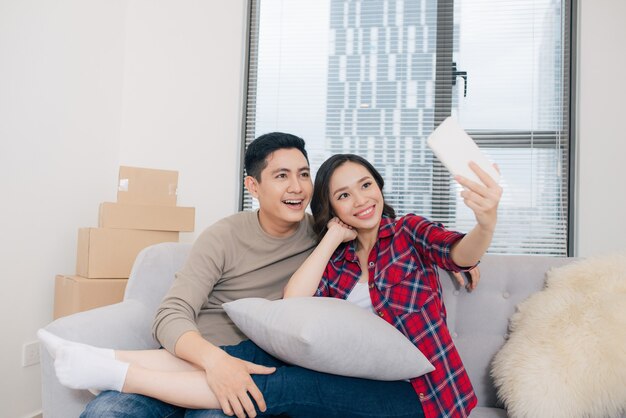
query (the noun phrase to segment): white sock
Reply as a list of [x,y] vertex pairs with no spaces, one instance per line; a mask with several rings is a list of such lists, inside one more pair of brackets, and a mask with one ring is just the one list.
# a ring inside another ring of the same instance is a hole
[[54,365],[57,377],[62,385],[74,389],[94,389],[102,391],[107,390],[115,390],[121,392],[124,384],[129,364],[121,361],[101,356],[96,353],[88,347],[76,345],[62,345],[57,351],[57,355]]
[[111,359],[115,359],[115,351],[112,349],[101,348],[81,343],[70,341],[57,336],[44,329],[38,329],[37,334],[38,338],[42,341],[53,359],[56,358],[58,350],[63,346],[77,346],[86,348],[99,355]]

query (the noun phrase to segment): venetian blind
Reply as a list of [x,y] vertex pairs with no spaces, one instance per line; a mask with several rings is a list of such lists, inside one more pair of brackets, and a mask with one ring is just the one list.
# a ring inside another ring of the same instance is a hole
[[[570,3],[566,0],[465,0],[449,1],[415,0],[252,0],[250,6],[248,89],[245,116],[245,144],[267,131],[291,132],[305,139],[313,172],[331,154],[348,152],[358,154],[372,162],[386,180],[385,197],[399,214],[416,213],[444,223],[448,228],[466,232],[475,224],[472,212],[459,200],[459,188],[425,144],[426,138],[446,116],[453,114],[489,157],[500,166],[504,194],[500,205],[498,226],[490,253],[566,255],[568,246],[568,197],[570,162]],[[256,204],[242,188],[242,209],[252,209]]]

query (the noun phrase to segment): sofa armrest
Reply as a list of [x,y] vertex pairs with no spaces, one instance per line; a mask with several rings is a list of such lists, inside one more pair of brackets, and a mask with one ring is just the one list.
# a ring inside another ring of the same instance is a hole
[[[153,319],[152,309],[146,308],[144,304],[134,299],[128,299],[123,302],[75,314],[58,319],[47,326],[47,330],[54,334],[69,340],[90,344],[95,346],[118,349],[149,349],[158,347],[151,334],[151,327]],[[54,371],[53,360],[46,350],[42,349],[40,354],[41,358],[42,386],[42,407],[43,415],[48,418],[57,418],[78,417],[84,409],[86,405],[94,397],[89,391],[68,389],[59,383]]]
[[[151,334],[152,324],[157,307],[170,286],[175,274],[183,265],[191,248],[191,244],[173,243],[161,243],[143,249],[138,255],[133,266],[125,293],[124,302],[74,314],[54,321],[46,327],[48,331],[63,338],[96,346],[117,349],[150,349],[159,347]],[[42,396],[43,411],[45,418],[57,418],[78,417],[93,396],[87,391],[74,390],[63,387],[57,380],[53,366],[53,361],[46,350],[41,350]]]

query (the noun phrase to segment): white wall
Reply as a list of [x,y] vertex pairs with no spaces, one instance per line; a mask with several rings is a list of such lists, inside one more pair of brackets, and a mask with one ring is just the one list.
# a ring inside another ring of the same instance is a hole
[[82,0],[32,1],[0,1],[0,188],[2,195],[0,210],[0,275],[2,283],[0,365],[0,416],[16,418],[40,409],[40,366],[21,367],[21,344],[35,340],[35,330],[51,321],[54,275],[58,273],[74,273],[77,227],[96,225],[98,202],[114,198],[115,172],[119,156],[119,131],[121,110],[123,42],[124,36],[124,0],[102,0],[86,2]]
[[[122,0],[0,0],[0,185],[3,197],[0,209],[0,265],[3,288],[0,316],[2,337],[0,348],[0,418],[28,417],[40,408],[39,366],[20,368],[22,343],[34,340],[36,329],[51,321],[54,274],[74,272],[77,227],[96,225],[98,203],[115,199],[115,185],[119,163],[179,170],[179,204],[197,207],[197,231],[236,209],[238,186],[242,62],[245,0],[184,0],[174,1]],[[626,40],[626,30],[620,22],[626,13],[624,0],[585,0],[580,9],[580,46],[577,208],[578,253],[583,256],[624,248],[626,196],[618,171],[626,143],[620,122],[626,83],[613,71],[626,65],[622,46]],[[189,234],[184,239],[190,241],[196,234]]]
[[[80,0],[0,0],[0,185],[3,197],[0,206],[0,264],[2,283],[0,365],[0,418],[29,417],[41,408],[39,366],[21,368],[21,344],[35,340],[35,331],[52,320],[54,274],[75,272],[76,230],[82,226],[96,226],[99,202],[115,200],[118,166],[122,164],[179,170],[179,205],[196,206],[196,232],[237,209],[240,120],[245,13],[245,0],[214,1]],[[184,234],[183,240],[192,241],[196,234]]]
[[626,99],[626,78],[623,73],[626,66],[626,26],[623,21],[626,14],[626,2],[622,0],[580,0],[579,19],[579,61],[577,130],[578,134],[577,163],[576,247],[578,256],[588,256],[626,249],[626,186],[624,172],[626,157],[626,116],[624,103]]
[[[179,171],[179,205],[196,207],[197,231],[237,210],[239,175],[241,109],[243,93],[243,55],[246,18],[245,0],[211,1],[199,0],[171,1],[135,0],[130,3],[127,16],[120,160],[122,164],[173,169]],[[180,237],[189,241],[193,236]]]

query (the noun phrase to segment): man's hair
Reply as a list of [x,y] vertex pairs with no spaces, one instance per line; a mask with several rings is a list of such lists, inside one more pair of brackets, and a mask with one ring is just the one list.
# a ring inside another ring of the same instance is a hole
[[280,132],[272,132],[260,136],[251,142],[245,153],[244,164],[247,175],[254,177],[257,181],[261,182],[261,172],[268,166],[267,157],[279,149],[296,149],[302,152],[308,163],[308,156],[305,147],[305,141],[301,138],[294,135]]

